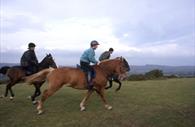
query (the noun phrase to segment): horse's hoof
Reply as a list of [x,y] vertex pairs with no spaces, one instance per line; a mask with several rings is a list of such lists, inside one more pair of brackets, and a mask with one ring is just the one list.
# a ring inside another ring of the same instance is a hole
[[32,101],[32,104],[35,105],[39,102],[36,101]]
[[40,115],[43,114],[43,110],[38,110],[38,113],[36,114]]
[[11,95],[10,100],[13,100],[15,98],[13,97]]
[[108,110],[112,110],[112,106],[108,105],[105,105],[105,108]]
[[116,89],[115,92],[117,92],[121,89]]
[[80,111],[85,111],[87,109],[85,107],[81,107]]
[[108,87],[104,88],[106,89],[110,88]]

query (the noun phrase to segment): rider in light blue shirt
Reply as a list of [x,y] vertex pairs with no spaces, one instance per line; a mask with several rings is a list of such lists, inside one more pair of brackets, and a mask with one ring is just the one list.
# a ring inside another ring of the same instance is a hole
[[95,72],[92,66],[90,66],[90,62],[91,63],[97,64],[98,62],[95,58],[95,52],[94,50],[98,47],[99,43],[97,41],[93,40],[94,41],[91,41],[90,45],[91,47],[89,49],[85,50],[80,59],[80,65],[82,69],[83,69],[85,73],[87,78],[87,82],[88,86],[87,87],[88,89],[92,89],[93,87],[92,80],[95,76]]
[[89,63],[91,62],[95,64],[99,63],[98,62],[95,58],[95,52],[93,48],[92,47],[90,48],[86,50],[85,50],[80,59],[81,61]]

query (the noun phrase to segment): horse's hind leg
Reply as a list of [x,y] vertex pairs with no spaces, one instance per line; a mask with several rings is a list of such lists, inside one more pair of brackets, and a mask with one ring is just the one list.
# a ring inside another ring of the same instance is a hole
[[8,83],[6,86],[4,95],[1,95],[0,98],[2,98],[7,97],[8,93]]
[[88,90],[87,94],[86,95],[83,99],[80,104],[80,111],[84,111],[85,110],[85,106],[86,102],[89,98],[91,94],[92,94],[94,90]]
[[49,88],[45,90],[44,91],[40,101],[38,101],[37,110],[38,110],[38,114],[42,114],[43,112],[43,104],[46,100],[46,99],[55,93],[58,89],[62,87],[62,85],[58,85],[54,84],[57,86],[50,87],[50,84],[48,84]]
[[16,82],[11,82],[7,84],[6,87],[4,97],[7,97],[9,90],[11,95],[10,99],[12,100],[14,96],[14,94],[11,88],[15,83]]

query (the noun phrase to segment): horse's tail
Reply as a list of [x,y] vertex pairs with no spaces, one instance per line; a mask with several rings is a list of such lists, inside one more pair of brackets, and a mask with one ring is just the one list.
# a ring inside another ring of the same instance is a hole
[[48,74],[54,70],[54,68],[47,68],[49,69],[45,69],[39,72],[29,76],[24,77],[23,80],[25,82],[30,83],[30,85],[34,82],[36,82],[45,81],[47,77]]
[[12,67],[7,66],[3,66],[5,67],[0,68],[0,73],[4,75],[8,72],[7,71]]

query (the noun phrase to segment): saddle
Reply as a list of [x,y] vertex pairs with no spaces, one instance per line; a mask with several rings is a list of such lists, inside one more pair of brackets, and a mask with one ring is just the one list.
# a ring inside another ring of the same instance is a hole
[[22,66],[22,70],[24,70],[26,76],[29,76],[33,74],[38,72],[37,69],[36,69],[32,67],[27,67],[29,68],[23,67]]
[[89,71],[87,71],[82,68],[81,67],[81,66],[77,64],[77,68],[84,72],[85,74],[85,75],[87,82],[87,89],[91,90],[93,88],[92,79],[94,79],[96,75],[95,69],[94,71],[87,72]]
[[[76,68],[77,68],[84,72],[86,74],[90,73],[88,72],[82,68],[81,67],[78,63],[76,66]],[[92,79],[96,77],[96,73],[95,70],[91,72],[90,71],[91,77]]]

